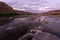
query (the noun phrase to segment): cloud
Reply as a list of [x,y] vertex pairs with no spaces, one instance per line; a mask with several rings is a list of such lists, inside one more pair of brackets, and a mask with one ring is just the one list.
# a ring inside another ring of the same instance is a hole
[[[60,3],[60,0],[0,0],[1,1],[6,3],[15,9],[22,9],[26,10],[24,9],[28,10],[26,9],[33,10],[42,10],[42,11],[46,10],[55,9],[53,8],[58,9],[60,8],[56,5],[59,3]],[[33,6],[33,7],[32,8],[32,6]],[[38,8],[38,6],[39,6],[39,7]]]

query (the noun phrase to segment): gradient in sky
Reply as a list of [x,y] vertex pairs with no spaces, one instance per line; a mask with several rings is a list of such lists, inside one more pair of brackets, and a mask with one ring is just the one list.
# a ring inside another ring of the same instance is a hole
[[60,7],[59,3],[60,5],[60,0],[0,0],[0,1],[5,2],[9,5],[15,9],[21,10],[19,9],[25,10],[23,9],[28,10],[34,10],[37,11],[35,10],[39,11],[42,10],[40,11],[51,10],[56,9],[60,9],[59,5]]

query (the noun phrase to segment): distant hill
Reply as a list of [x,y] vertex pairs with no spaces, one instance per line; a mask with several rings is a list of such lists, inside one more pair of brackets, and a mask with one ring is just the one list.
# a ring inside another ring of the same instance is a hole
[[27,12],[19,10],[15,10],[16,13],[22,15],[33,15],[33,13],[31,12]]
[[41,16],[44,15],[42,16],[47,15],[45,16],[50,15],[60,15],[60,10],[51,10],[51,11],[40,13],[33,13],[36,15]]
[[46,12],[41,13],[37,13],[27,12],[19,10],[15,10],[16,13],[19,14],[28,14],[39,15],[59,15],[60,14],[60,10],[54,10]]
[[52,10],[54,11],[50,11],[46,12],[46,15],[59,15],[60,14],[60,10]]
[[35,13],[29,12],[18,10],[12,10],[14,9],[5,3],[4,2],[0,2],[0,15],[3,14],[16,14],[14,13],[21,15],[40,15],[38,16],[43,15],[59,15],[60,14],[60,10],[55,10],[46,12],[40,13]]
[[0,14],[5,14],[10,13],[14,13],[14,12],[13,8],[6,4],[7,3],[1,2],[0,3]]
[[5,16],[12,16],[16,14],[12,7],[11,7],[5,3],[4,2],[0,2],[0,17]]

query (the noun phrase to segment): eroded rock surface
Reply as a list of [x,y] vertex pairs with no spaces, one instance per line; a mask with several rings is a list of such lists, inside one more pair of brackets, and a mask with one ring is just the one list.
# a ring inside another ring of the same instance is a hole
[[60,30],[59,32],[60,28],[60,18],[52,18],[47,16],[44,16],[41,18],[41,22],[42,26],[45,30],[47,32],[54,34],[58,36],[60,36]]
[[44,32],[40,33],[39,31],[39,33],[33,36],[32,40],[60,40],[60,38],[59,38],[54,35]]

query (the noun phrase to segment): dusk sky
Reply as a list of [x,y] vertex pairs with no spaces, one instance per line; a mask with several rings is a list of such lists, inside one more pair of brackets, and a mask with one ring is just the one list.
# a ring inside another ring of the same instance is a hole
[[6,3],[15,9],[22,10],[34,10],[37,11],[35,10],[41,11],[39,10],[43,11],[48,10],[60,9],[59,5],[60,7],[60,0],[0,0],[1,1]]

